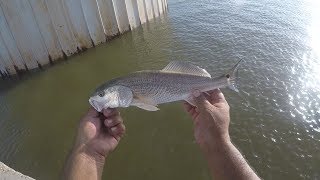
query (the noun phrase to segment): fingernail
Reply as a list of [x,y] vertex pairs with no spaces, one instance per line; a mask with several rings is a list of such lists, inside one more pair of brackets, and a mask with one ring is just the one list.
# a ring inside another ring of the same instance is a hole
[[108,125],[112,123],[112,120],[107,120],[107,123]]
[[112,126],[111,131],[115,131],[117,128],[118,127],[113,127]]
[[201,93],[199,90],[195,90],[193,93],[194,98],[195,97],[199,97]]
[[110,109],[106,109],[105,112],[107,114],[109,114],[113,111]]

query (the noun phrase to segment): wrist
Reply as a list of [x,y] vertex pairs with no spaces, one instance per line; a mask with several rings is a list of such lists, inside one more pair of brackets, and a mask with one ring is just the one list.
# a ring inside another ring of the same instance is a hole
[[223,149],[231,144],[230,136],[228,134],[224,136],[218,136],[211,139],[207,141],[202,143],[200,146],[202,151],[207,155],[213,154],[212,153],[217,151]]
[[107,156],[100,154],[89,148],[85,145],[80,145],[72,150],[72,156],[76,156],[75,157],[80,159],[81,160],[91,164],[94,164],[103,168],[105,161],[105,160]]
[[74,146],[70,154],[66,165],[64,169],[64,179],[68,179],[72,180],[79,179],[97,179],[101,179],[103,168],[104,168],[105,158],[100,155],[96,155],[92,154],[86,152],[85,148],[82,146]]

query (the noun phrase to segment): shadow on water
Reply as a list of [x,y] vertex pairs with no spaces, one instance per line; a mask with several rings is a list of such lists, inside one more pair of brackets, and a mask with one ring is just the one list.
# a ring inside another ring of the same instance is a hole
[[13,75],[15,76],[6,77],[2,79],[0,79],[0,94],[4,93],[15,87],[18,83],[22,83],[29,78],[33,78],[31,77],[37,73],[39,72],[35,72],[33,73],[25,73],[25,75],[21,76]]

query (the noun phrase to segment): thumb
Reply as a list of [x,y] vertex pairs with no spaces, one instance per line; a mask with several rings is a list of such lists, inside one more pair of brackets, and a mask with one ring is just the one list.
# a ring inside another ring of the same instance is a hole
[[204,111],[208,106],[209,108],[211,104],[210,103],[207,99],[203,93],[199,92],[194,92],[196,93],[193,93],[195,104],[200,111]]

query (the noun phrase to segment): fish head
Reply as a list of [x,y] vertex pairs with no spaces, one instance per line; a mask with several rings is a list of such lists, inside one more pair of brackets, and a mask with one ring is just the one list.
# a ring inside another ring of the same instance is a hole
[[123,86],[114,86],[104,89],[98,88],[94,94],[89,98],[89,102],[93,108],[94,107],[98,112],[100,112],[104,109],[111,108],[123,107],[127,107],[131,104],[133,97],[133,95],[131,89]]

